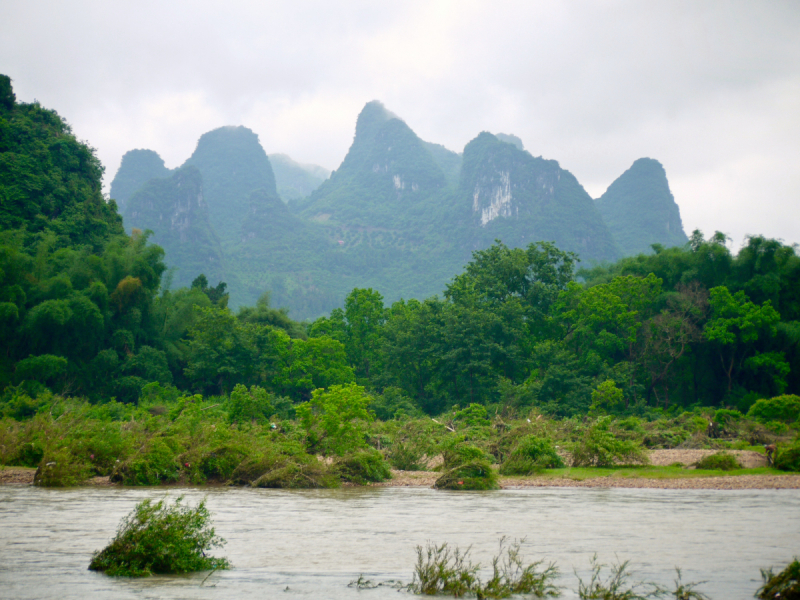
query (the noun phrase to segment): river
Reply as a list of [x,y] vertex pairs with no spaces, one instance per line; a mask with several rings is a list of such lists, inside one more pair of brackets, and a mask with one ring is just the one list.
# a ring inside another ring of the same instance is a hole
[[[487,566],[501,536],[526,539],[523,547],[526,559],[555,561],[560,569],[565,598],[576,598],[578,575],[586,579],[593,553],[604,563],[630,559],[635,579],[671,583],[676,565],[682,568],[685,581],[707,581],[700,589],[716,600],[750,599],[760,584],[759,567],[783,566],[800,551],[800,490],[684,490],[543,488],[486,492],[446,492],[417,488],[381,488],[293,491],[228,488],[204,489],[83,488],[60,490],[7,485],[0,488],[0,599],[13,600],[50,598],[84,600],[115,598],[164,599],[316,598],[375,600],[398,597],[398,591],[389,587],[359,591],[346,585],[361,574],[372,581],[399,580],[411,582],[416,546],[431,541],[471,547],[473,559]],[[205,496],[218,534],[227,540],[227,545],[213,554],[226,556],[234,564],[230,571],[139,579],[113,578],[86,570],[92,554],[112,539],[120,520],[143,498],[160,498],[167,494],[173,498],[182,493],[193,504]]]

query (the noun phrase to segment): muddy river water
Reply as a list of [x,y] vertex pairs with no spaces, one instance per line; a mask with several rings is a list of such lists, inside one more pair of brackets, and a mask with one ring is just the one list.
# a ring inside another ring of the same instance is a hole
[[234,566],[228,571],[136,580],[109,577],[86,570],[92,554],[112,538],[120,521],[141,499],[164,497],[163,489],[86,488],[58,490],[6,485],[0,488],[0,598],[79,600],[118,598],[170,599],[319,598],[373,600],[413,596],[388,587],[360,591],[347,585],[361,574],[372,581],[399,580],[411,582],[416,547],[429,541],[471,546],[473,559],[487,566],[501,537],[524,538],[525,558],[555,561],[560,569],[565,598],[577,598],[578,576],[587,579],[591,556],[596,553],[601,562],[630,559],[635,579],[671,583],[676,565],[683,570],[684,581],[707,581],[700,589],[715,599],[750,599],[760,584],[759,567],[782,567],[800,552],[800,490],[691,490],[543,488],[489,492],[444,492],[418,488],[387,488],[297,491],[242,489],[169,489],[170,498],[183,493],[191,504],[206,496],[217,533],[228,541],[216,554],[226,556]]

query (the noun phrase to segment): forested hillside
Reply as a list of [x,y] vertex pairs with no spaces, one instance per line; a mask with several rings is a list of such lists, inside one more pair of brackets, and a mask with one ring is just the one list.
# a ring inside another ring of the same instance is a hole
[[[426,297],[441,292],[449,279],[467,263],[473,251],[487,248],[498,238],[511,247],[525,248],[531,242],[548,239],[564,250],[576,252],[583,264],[595,264],[639,251],[648,252],[654,242],[666,247],[685,242],[677,205],[673,202],[662,167],[641,170],[642,160],[614,184],[596,205],[574,176],[554,161],[532,156],[515,135],[480,133],[459,155],[442,146],[421,140],[403,120],[388,110],[378,101],[368,102],[357,118],[354,140],[341,165],[326,180],[312,167],[299,165],[284,155],[266,156],[253,132],[243,127],[223,127],[202,136],[192,157],[185,164],[198,167],[209,212],[209,225],[221,242],[222,278],[228,283],[232,306],[251,304],[267,290],[278,305],[287,307],[295,318],[315,318],[342,304],[341,300],[352,287],[370,287],[383,290],[388,300]],[[119,193],[127,228],[152,229],[165,248],[167,265],[176,268],[176,282],[185,283],[197,264],[185,262],[193,253],[191,243],[172,239],[171,223],[178,215],[155,222],[137,221],[126,206],[129,198],[146,184],[149,173],[162,179],[169,173],[155,152],[138,150],[127,153],[112,185],[112,194]],[[286,201],[292,219],[274,199]],[[198,231],[188,237],[205,240],[208,234]],[[608,213],[613,232],[603,219],[604,210]]]
[[657,160],[643,158],[634,162],[630,168],[611,184],[605,193],[596,201],[598,209],[609,229],[613,235],[622,254],[628,256],[649,252],[653,244],[658,244],[664,247],[681,246],[689,240],[684,232],[679,209],[670,190],[664,168]]

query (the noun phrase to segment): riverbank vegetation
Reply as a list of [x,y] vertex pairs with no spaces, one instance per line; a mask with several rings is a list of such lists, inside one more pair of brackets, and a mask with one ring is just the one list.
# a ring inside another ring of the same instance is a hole
[[102,198],[101,167],[91,148],[78,141],[63,118],[37,104],[17,103],[8,78],[0,75],[0,187],[5,197],[0,213],[0,464],[36,467],[38,485],[76,485],[97,474],[126,485],[227,483],[268,487],[325,487],[381,481],[394,469],[438,468],[442,488],[496,488],[496,468],[510,476],[529,475],[569,465],[586,469],[645,463],[650,448],[749,449],[777,443],[776,466],[794,471],[800,468],[797,434],[800,411],[800,260],[794,247],[755,235],[734,255],[724,235],[695,232],[686,247],[653,247],[652,253],[589,268],[548,241],[513,249],[499,242],[475,255],[439,296],[385,303],[378,290],[355,288],[329,316],[301,324],[270,304],[268,289],[255,306],[230,310],[225,282],[210,282],[199,272],[189,288],[173,289],[162,249],[148,242],[148,232],[125,234],[114,202]]

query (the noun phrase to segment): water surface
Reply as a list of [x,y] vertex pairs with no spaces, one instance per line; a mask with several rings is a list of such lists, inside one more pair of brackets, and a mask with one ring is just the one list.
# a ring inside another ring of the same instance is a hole
[[487,566],[501,536],[525,539],[525,557],[557,562],[567,598],[576,598],[577,576],[586,578],[593,553],[603,562],[630,559],[636,578],[671,583],[675,566],[681,566],[685,581],[708,581],[701,589],[716,599],[749,599],[760,584],[759,567],[783,566],[800,551],[800,490],[744,490],[740,491],[546,488],[484,492],[446,492],[415,488],[385,488],[297,491],[241,489],[170,489],[171,498],[183,493],[192,504],[207,496],[217,533],[228,541],[224,549],[216,551],[234,563],[231,571],[172,577],[163,576],[137,580],[110,577],[86,570],[93,551],[101,549],[113,536],[121,519],[142,499],[164,497],[163,489],[84,488],[57,490],[20,486],[0,486],[0,597],[10,600],[48,598],[87,600],[114,598],[238,599],[243,598],[319,598],[376,600],[399,597],[391,587],[359,591],[346,585],[362,573],[371,580],[411,580],[416,545],[444,541],[464,547],[472,545],[473,558]]

